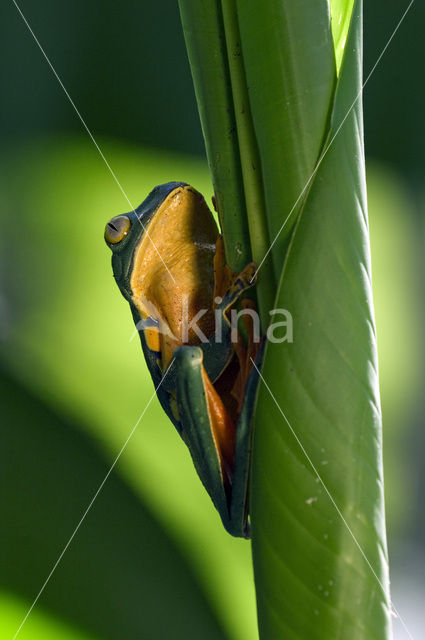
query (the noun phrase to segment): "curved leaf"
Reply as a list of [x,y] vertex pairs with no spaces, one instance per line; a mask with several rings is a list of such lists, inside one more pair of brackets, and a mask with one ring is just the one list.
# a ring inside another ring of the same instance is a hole
[[290,310],[294,321],[294,343],[268,343],[262,374],[265,381],[261,386],[257,405],[252,484],[253,548],[261,638],[382,640],[390,637],[390,615],[382,472],[381,425],[375,334],[370,279],[370,265],[364,167],[362,113],[360,101],[348,112],[361,88],[361,5],[357,1],[335,98],[328,141],[336,135],[318,170],[299,219],[282,276],[276,305]]
[[312,2],[264,0],[260,2],[248,2],[239,0],[237,4],[241,39],[251,110],[260,156],[270,241],[274,243],[271,251],[276,281],[280,278],[281,270],[294,225],[305,195],[304,190],[315,166],[327,132],[336,76],[334,50],[331,33],[328,2],[323,0]]

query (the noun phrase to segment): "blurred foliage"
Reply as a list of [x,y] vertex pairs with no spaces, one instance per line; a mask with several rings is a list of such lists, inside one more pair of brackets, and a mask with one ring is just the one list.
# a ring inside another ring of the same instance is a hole
[[[112,0],[43,1],[43,5],[21,0],[19,4],[89,126],[98,135],[106,134],[132,142],[203,155],[204,149],[198,115],[176,0],[163,0],[159,3],[124,0],[118,4]],[[423,56],[423,25],[425,21],[425,4],[416,2],[396,38],[390,46],[365,90],[365,117],[366,151],[369,157],[394,164],[407,175],[420,178],[424,168],[425,120],[419,117],[425,110],[425,92],[415,89],[418,67]],[[6,97],[0,105],[1,138],[14,142],[37,133],[80,132],[81,126],[12,3],[2,2],[0,8],[0,38],[3,54],[0,58],[0,85],[6,88]],[[365,2],[365,75],[371,70],[407,5],[396,0],[387,0],[384,12],[379,2]],[[333,0],[333,6],[338,7],[338,0]]]
[[[193,634],[215,640],[225,637],[183,555],[149,511],[120,477],[114,474],[108,480],[43,594],[37,607],[51,611],[97,637],[115,640],[133,639],[142,633],[145,638],[166,638],[171,627],[175,638],[183,639]],[[2,414],[8,427],[0,432],[0,461],[2,489],[1,519],[4,524],[0,534],[0,547],[8,552],[0,564],[0,584],[30,601],[35,597],[109,468],[107,461],[101,458],[91,440],[8,377],[2,373],[0,380]],[[31,615],[18,636],[23,638],[59,636],[56,622],[49,633],[50,619]],[[6,599],[2,606],[8,612],[3,622],[15,633],[26,612],[22,604],[8,609]],[[77,633],[65,630],[59,637],[80,637]]]
[[420,293],[423,285],[415,217],[415,206],[406,184],[394,171],[372,163],[367,170],[368,196],[372,259],[372,277],[377,328],[384,437],[384,460],[388,527],[390,543],[406,533],[415,520],[417,472],[409,459],[411,454],[408,442],[417,412],[424,374],[423,356],[424,342],[421,327],[423,323],[423,311]]
[[[65,624],[63,620],[59,620],[55,617],[37,608],[32,614],[31,621],[22,631],[20,635],[21,640],[55,640],[59,637],[63,640],[95,640],[95,637],[70,625]],[[0,636],[3,638],[13,638],[19,624],[26,614],[28,609],[28,603],[6,592],[0,592]]]
[[[125,0],[118,4],[112,0],[94,0],[89,3],[79,0],[57,2],[48,0],[37,6],[27,0],[19,0],[19,5],[40,42],[87,122],[96,135],[109,134],[130,141],[203,154],[203,144],[176,0],[164,0],[159,3]],[[2,2],[0,8],[0,31],[3,54],[0,58],[0,76],[2,87],[6,86],[8,98],[0,104],[0,121],[8,126],[2,126],[2,137],[15,141],[42,132],[81,132],[81,124],[41,54],[12,2]],[[31,95],[31,109],[27,107]]]

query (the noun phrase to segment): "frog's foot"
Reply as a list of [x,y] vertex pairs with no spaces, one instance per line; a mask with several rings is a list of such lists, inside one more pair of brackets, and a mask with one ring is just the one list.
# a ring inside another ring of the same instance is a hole
[[216,251],[214,259],[214,308],[220,308],[225,316],[227,310],[237,301],[244,292],[255,284],[256,280],[256,265],[252,262],[247,264],[239,274],[231,269],[226,263],[225,259],[223,239],[221,235],[217,238],[216,245]]
[[231,285],[224,295],[222,304],[225,310],[236,300],[241,296],[241,294],[254,285],[256,281],[255,279],[256,273],[256,264],[252,262],[247,264],[243,270],[235,277]]

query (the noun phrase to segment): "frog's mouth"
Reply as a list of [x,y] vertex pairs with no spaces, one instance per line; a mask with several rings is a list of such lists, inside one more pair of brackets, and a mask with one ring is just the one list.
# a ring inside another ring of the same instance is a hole
[[214,275],[213,262],[218,231],[214,218],[201,194],[188,185],[180,185],[171,192],[160,205],[152,217],[134,249],[131,274],[129,280],[132,301],[142,318],[152,317],[166,329],[159,339],[164,364],[170,361],[175,348],[184,344],[200,344],[199,335],[191,329],[185,330],[184,322],[190,323],[200,311],[205,310],[197,324],[201,332],[208,338],[214,331],[213,297],[214,287]]

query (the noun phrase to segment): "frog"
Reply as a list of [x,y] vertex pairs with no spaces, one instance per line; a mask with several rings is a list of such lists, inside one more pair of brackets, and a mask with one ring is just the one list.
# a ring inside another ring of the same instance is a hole
[[[186,182],[170,182],[155,187],[141,204],[131,212],[115,216],[106,224],[104,236],[107,246],[111,249],[113,275],[120,291],[129,304],[145,358],[160,404],[187,446],[198,474],[220,516],[225,529],[234,537],[250,538],[249,487],[253,414],[264,342],[254,335],[251,312],[255,312],[255,304],[246,292],[255,285],[256,265],[251,262],[238,274],[226,264],[223,238],[213,214],[200,193]],[[237,304],[242,311],[242,331],[231,326],[229,313]]]

